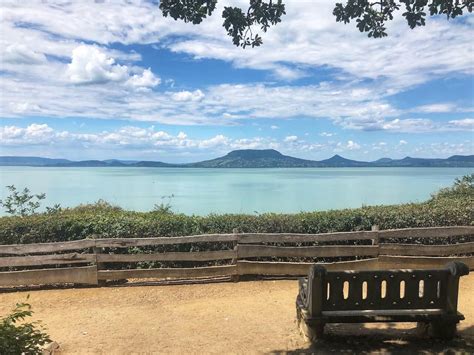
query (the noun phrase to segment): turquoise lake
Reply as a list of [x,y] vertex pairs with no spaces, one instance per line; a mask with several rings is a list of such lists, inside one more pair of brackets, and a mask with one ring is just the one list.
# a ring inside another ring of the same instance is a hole
[[58,203],[65,207],[75,206],[82,203],[90,203],[103,199],[126,209],[142,211],[150,211],[156,203],[169,202],[172,206],[173,211],[189,214],[206,215],[210,213],[246,213],[251,214],[269,212],[294,212],[360,207],[364,205],[393,204],[424,201],[440,188],[451,185],[455,178],[473,172],[473,168],[318,168],[266,169],[191,169],[169,168],[53,168],[31,167],[0,167],[0,182],[2,199],[7,195],[6,185],[15,184],[18,188],[29,187],[33,193],[46,193],[47,197],[42,205],[52,205]]

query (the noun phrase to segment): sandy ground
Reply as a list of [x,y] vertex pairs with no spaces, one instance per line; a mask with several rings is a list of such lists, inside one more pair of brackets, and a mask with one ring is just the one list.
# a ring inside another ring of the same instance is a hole
[[110,286],[99,288],[55,289],[0,293],[0,317],[6,314],[16,302],[24,301],[28,293],[36,318],[43,321],[53,339],[61,345],[61,354],[200,353],[259,353],[312,352],[316,353],[347,352],[436,352],[453,350],[474,354],[474,274],[461,278],[459,310],[466,315],[466,320],[459,325],[458,338],[450,342],[435,341],[421,338],[416,335],[413,324],[345,325],[328,325],[327,338],[313,345],[304,342],[297,329],[295,317],[295,299],[297,292],[297,282],[293,280],[231,282],[187,285]]

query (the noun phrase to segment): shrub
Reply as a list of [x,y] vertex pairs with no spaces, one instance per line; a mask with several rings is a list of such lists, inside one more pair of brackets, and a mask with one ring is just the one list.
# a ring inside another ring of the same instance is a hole
[[41,326],[40,322],[27,322],[25,319],[32,316],[31,306],[27,303],[18,303],[11,314],[0,320],[0,354],[8,355],[27,354],[41,354],[41,347],[52,341]]
[[436,197],[426,202],[386,206],[366,206],[361,208],[290,214],[267,213],[258,215],[230,214],[199,216],[169,213],[169,211],[136,212],[123,210],[104,202],[62,210],[54,214],[39,214],[23,217],[13,216],[0,218],[0,244],[32,243],[76,240],[94,236],[103,238],[177,236],[210,233],[231,233],[235,228],[242,232],[311,233],[365,230],[370,230],[372,225],[377,224],[381,229],[465,225],[474,225],[474,206],[471,192],[466,194],[464,178],[452,188],[458,192],[452,193],[440,192]]

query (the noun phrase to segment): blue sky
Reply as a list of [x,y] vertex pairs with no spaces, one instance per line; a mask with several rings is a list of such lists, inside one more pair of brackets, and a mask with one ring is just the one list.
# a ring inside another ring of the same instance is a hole
[[245,5],[246,1],[220,1],[215,14],[198,27],[162,17],[157,5],[149,2],[126,3],[66,2],[2,2],[2,21],[0,35],[0,155],[28,155],[82,159],[148,159],[175,162],[184,162],[215,157],[234,149],[273,148],[290,155],[313,159],[322,159],[337,154],[360,160],[373,160],[383,157],[447,157],[454,154],[474,154],[474,94],[473,15],[449,21],[442,17],[430,18],[425,27],[410,30],[399,15],[389,26],[389,38],[369,39],[352,25],[337,24],[331,13],[335,1],[306,2],[285,0],[287,13],[282,22],[263,35],[264,44],[260,48],[244,50],[233,46],[222,27],[221,10],[225,4]]

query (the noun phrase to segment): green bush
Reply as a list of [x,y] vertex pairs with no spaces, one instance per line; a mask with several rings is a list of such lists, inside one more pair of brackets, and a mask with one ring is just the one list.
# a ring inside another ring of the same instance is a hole
[[269,213],[257,215],[229,214],[202,216],[192,216],[159,211],[145,212],[126,211],[103,202],[62,210],[54,214],[39,214],[23,217],[13,216],[0,218],[0,244],[32,243],[75,240],[90,237],[99,237],[104,238],[178,236],[208,233],[231,233],[235,227],[241,232],[319,233],[343,231],[370,230],[372,225],[377,224],[381,229],[465,225],[474,225],[473,187],[466,187],[463,178],[461,182],[453,187],[455,193],[447,193],[443,190],[427,202],[385,206],[370,206],[361,208],[290,214],[281,214]]
[[18,303],[11,314],[0,320],[0,354],[8,355],[29,354],[41,354],[41,347],[52,341],[44,331],[39,322],[29,322],[25,321],[26,318],[32,316],[31,306],[27,303]]

